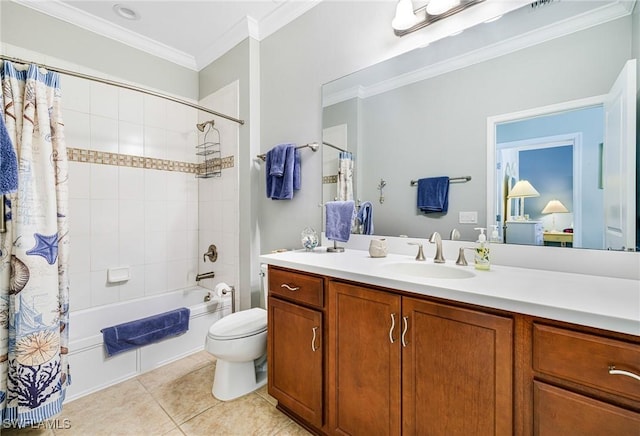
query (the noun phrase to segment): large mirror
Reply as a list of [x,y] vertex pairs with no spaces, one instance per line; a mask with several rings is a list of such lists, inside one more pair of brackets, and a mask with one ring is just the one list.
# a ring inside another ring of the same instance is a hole
[[[634,249],[637,234],[636,183],[616,192],[615,201],[605,195],[607,186],[623,183],[620,166],[612,165],[610,141],[604,134],[615,130],[626,139],[617,152],[628,181],[636,178],[636,152],[635,121],[605,128],[606,101],[620,75],[633,78],[631,107],[635,110],[638,95],[637,72],[628,73],[629,60],[640,57],[640,13],[634,1],[595,2],[553,2],[539,8],[523,7],[494,22],[481,25],[323,85],[323,201],[342,199],[350,189],[357,203],[371,202],[373,231],[375,235],[425,237],[436,230],[447,239],[455,228],[461,240],[476,241],[479,227],[489,228],[499,240],[511,243],[603,249]],[[450,177],[447,212],[424,213],[417,208],[417,180],[442,176]],[[536,192],[520,195],[515,183],[526,179]],[[614,239],[623,223],[626,227],[623,240]],[[353,232],[367,232],[362,226],[354,226]]]

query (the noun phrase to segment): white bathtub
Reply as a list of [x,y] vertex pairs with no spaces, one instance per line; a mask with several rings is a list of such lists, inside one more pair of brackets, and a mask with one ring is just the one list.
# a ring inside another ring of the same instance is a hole
[[[70,330],[69,359],[72,384],[67,391],[67,402],[125,380],[203,349],[207,331],[212,323],[231,312],[230,296],[222,299],[214,297],[208,302],[203,301],[209,290],[199,287],[185,289],[93,308],[71,312],[69,324]],[[184,334],[109,357],[105,354],[101,329],[110,326],[142,318],[182,307],[189,307],[190,313],[189,330]]]

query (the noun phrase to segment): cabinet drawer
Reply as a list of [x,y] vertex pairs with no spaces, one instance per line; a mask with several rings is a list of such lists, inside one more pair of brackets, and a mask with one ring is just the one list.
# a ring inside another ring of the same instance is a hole
[[602,402],[559,388],[535,381],[534,386],[534,436],[579,435],[599,435],[638,436],[640,429],[640,414]]
[[533,333],[533,369],[538,372],[561,378],[590,387],[636,400],[640,400],[640,381],[626,375],[609,374],[610,367],[640,375],[640,345],[538,324],[534,324]]
[[324,299],[323,278],[295,272],[273,268],[269,267],[269,295],[274,296],[280,296],[286,299],[311,305],[320,308],[324,307]]

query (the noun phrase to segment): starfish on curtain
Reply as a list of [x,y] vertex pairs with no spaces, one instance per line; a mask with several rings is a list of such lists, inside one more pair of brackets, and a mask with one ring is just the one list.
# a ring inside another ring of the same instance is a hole
[[38,255],[44,257],[50,265],[54,264],[57,258],[58,252],[58,238],[57,234],[49,235],[51,236],[43,235],[38,233],[34,233],[34,237],[36,240],[36,245],[30,250],[25,253],[28,255]]

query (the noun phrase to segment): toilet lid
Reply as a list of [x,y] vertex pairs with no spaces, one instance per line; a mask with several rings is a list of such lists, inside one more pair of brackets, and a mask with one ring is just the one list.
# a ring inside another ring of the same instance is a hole
[[208,333],[209,337],[220,340],[227,340],[240,338],[254,335],[266,331],[267,327],[267,311],[260,308],[253,308],[234,313],[224,317],[211,326]]

